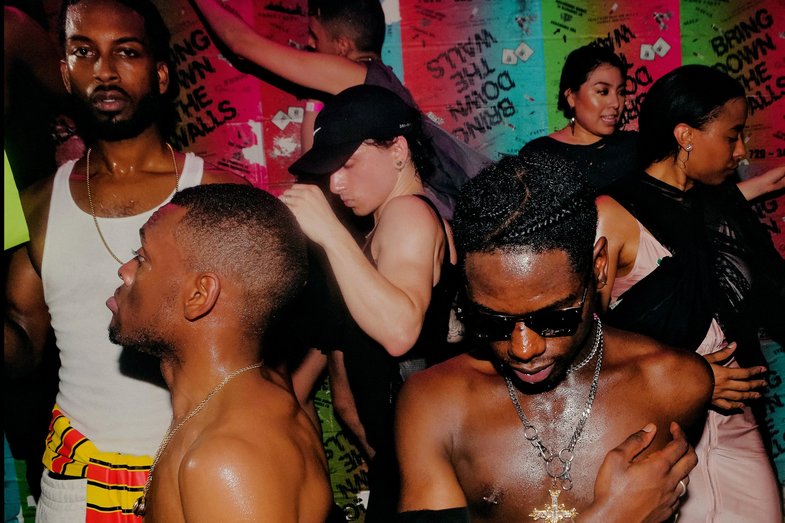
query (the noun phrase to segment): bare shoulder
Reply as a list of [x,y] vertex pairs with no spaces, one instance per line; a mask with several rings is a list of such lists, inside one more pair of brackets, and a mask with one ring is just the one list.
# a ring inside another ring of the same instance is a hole
[[468,403],[474,394],[482,394],[482,390],[489,377],[492,378],[497,374],[490,362],[478,359],[468,354],[462,354],[411,376],[402,387],[398,402],[403,410],[429,411],[439,418],[465,415]]
[[292,426],[283,424],[270,431],[257,422],[251,431],[247,425],[240,426],[230,422],[230,427],[218,426],[206,429],[184,455],[178,471],[178,480],[185,521],[295,521],[290,516],[306,511],[325,514],[330,498],[326,465],[318,455],[303,448],[301,436],[296,429],[287,431]]
[[709,365],[704,358],[692,351],[674,348],[644,335],[629,332],[607,327],[605,331],[608,362],[612,362],[617,369],[626,369],[640,378],[642,383],[649,384],[653,399],[659,398],[665,404],[678,399],[681,404],[703,405],[710,399],[713,386],[713,374]]
[[403,234],[408,237],[423,237],[433,238],[440,234],[441,228],[436,216],[427,204],[415,195],[406,195],[394,198],[385,204],[377,229],[377,236]]
[[267,504],[259,499],[259,492],[266,492],[277,483],[272,478],[272,472],[277,464],[268,461],[269,454],[259,451],[265,447],[252,444],[248,439],[224,434],[214,434],[207,437],[200,437],[184,456],[178,470],[178,481],[185,520],[204,520],[210,514],[217,516],[224,520],[231,519],[245,512],[246,520],[249,514],[255,517],[262,516]]
[[616,229],[623,228],[627,228],[631,226],[635,226],[635,218],[626,208],[611,197],[607,195],[599,195],[595,201],[597,206],[599,222],[598,226],[600,229],[607,228],[612,228]]
[[245,185],[250,185],[250,182],[244,178],[226,170],[220,168],[212,164],[208,164],[205,160],[204,172],[202,178],[202,184],[214,184],[231,183]]
[[431,222],[436,223],[436,217],[428,204],[418,197],[414,195],[406,195],[393,198],[386,204],[381,219],[383,220],[393,218],[404,221],[408,223],[430,220]]

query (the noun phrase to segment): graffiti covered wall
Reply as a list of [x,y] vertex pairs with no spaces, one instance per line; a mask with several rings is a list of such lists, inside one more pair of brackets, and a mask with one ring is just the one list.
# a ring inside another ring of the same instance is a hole
[[[426,114],[459,138],[494,158],[515,153],[528,141],[564,126],[566,121],[556,108],[558,79],[567,52],[592,41],[613,48],[630,66],[627,81],[629,95],[624,120],[627,129],[637,129],[637,112],[649,86],[664,73],[683,63],[701,63],[717,67],[738,79],[749,93],[748,159],[739,171],[742,178],[753,176],[785,160],[785,1],[775,0],[383,0],[388,26],[383,58],[405,82]],[[181,119],[175,141],[179,147],[199,153],[215,164],[231,170],[276,194],[293,181],[285,168],[300,155],[299,140],[304,101],[237,59],[229,63],[186,0],[157,0],[174,34],[172,52],[183,88],[177,108]],[[307,0],[270,0],[259,2],[226,0],[258,32],[284,44],[303,48],[307,40]],[[755,209],[785,256],[785,201],[781,198],[757,202]]]

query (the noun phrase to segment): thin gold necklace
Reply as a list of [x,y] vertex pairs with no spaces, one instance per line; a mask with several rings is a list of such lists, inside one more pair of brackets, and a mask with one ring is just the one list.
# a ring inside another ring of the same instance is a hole
[[[98,222],[92,195],[90,183],[90,158],[92,148],[88,148],[86,156],[86,180],[88,200],[91,213],[96,229],[104,246],[109,253],[118,263],[122,265],[125,262],[119,258],[113,251],[108,244],[101,230]],[[180,175],[178,171],[175,155],[172,147],[168,142],[166,144],[171,154],[174,167],[174,171],[176,179],[175,192],[179,192],[179,183]]]
[[195,407],[173,428],[170,426],[158,450],[151,466],[149,472],[142,494],[136,501],[133,506],[133,514],[140,517],[145,515],[148,490],[151,484],[154,470],[170,441],[182,426],[202,410],[210,400],[228,384],[232,379],[245,372],[252,369],[261,367],[263,363],[259,362],[236,370],[229,374]]

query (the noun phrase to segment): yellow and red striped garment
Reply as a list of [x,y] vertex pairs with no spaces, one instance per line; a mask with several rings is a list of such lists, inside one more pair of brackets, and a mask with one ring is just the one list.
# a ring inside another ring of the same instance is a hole
[[151,457],[102,452],[87,438],[71,426],[70,422],[55,404],[43,460],[44,465],[50,472],[76,478],[87,478],[87,512],[86,523],[139,523],[140,518],[132,514],[133,503],[141,496],[152,461]]

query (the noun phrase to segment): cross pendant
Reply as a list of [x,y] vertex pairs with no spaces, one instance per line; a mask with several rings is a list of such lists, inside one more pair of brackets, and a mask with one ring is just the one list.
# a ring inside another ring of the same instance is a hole
[[535,509],[528,515],[534,520],[544,520],[550,523],[558,523],[564,520],[570,520],[579,514],[575,508],[569,509],[565,509],[564,504],[559,505],[558,501],[561,491],[557,486],[548,490],[551,498],[550,506],[542,509]]

